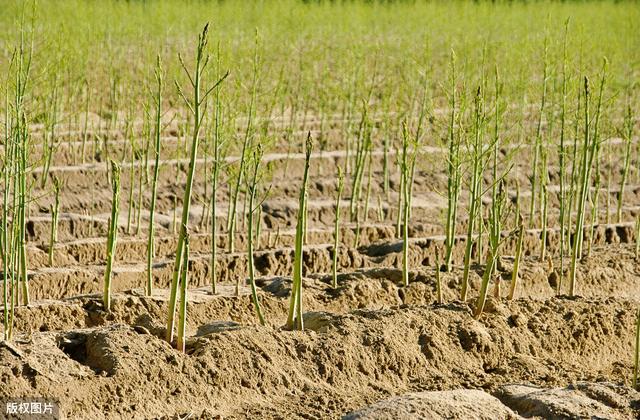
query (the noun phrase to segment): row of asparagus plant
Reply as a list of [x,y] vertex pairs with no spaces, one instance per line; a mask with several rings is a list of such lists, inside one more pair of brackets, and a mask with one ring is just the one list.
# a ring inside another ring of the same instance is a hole
[[[452,53],[447,142],[448,200],[444,266],[451,269],[463,169],[470,173],[468,215],[461,296],[463,300],[467,298],[472,253],[486,264],[475,314],[480,316],[488,292],[489,282],[496,273],[508,200],[507,175],[510,169],[500,172],[501,131],[504,108],[500,97],[501,87],[496,68],[493,108],[494,136],[488,136],[489,115],[485,80],[476,90],[472,109],[469,116],[459,98],[455,59]],[[591,116],[592,98],[587,77],[579,104],[584,113],[583,145],[573,148],[569,194],[565,194],[565,180],[567,149],[565,145],[566,100],[569,81],[563,59],[560,142],[561,260],[565,254],[565,247],[571,249],[570,294],[574,294],[577,262],[582,256],[587,199],[590,203],[589,251],[594,237],[593,227],[598,221],[601,138],[600,122],[606,101],[604,95],[607,77],[606,60],[602,70],[594,116]],[[191,85],[193,97],[189,99],[176,81],[177,90],[190,111],[191,134],[190,155],[180,223],[175,222],[179,235],[171,287],[170,305],[166,338],[172,342],[178,289],[186,288],[188,260],[189,211],[199,143],[209,97],[214,91],[213,160],[212,176],[204,178],[212,184],[210,207],[213,214],[211,222],[215,227],[215,208],[219,172],[224,160],[221,155],[220,84],[226,77],[216,69],[216,83],[204,90],[201,85],[210,59],[206,53],[207,28],[199,39],[194,70],[190,72],[181,57],[180,62]],[[6,204],[13,200],[14,205],[3,210],[3,234],[4,266],[18,268],[10,274],[22,280],[24,302],[28,304],[28,287],[26,267],[25,221],[30,191],[27,183],[29,143],[28,126],[20,97],[17,93],[12,117],[6,119],[7,152],[4,164]],[[260,321],[264,323],[256,291],[253,261],[253,241],[259,238],[261,201],[257,196],[262,156],[260,144],[253,141],[255,104],[260,64],[256,35],[252,91],[239,165],[232,189],[228,221],[229,251],[233,252],[238,201],[244,185],[248,232],[249,276],[253,301]],[[397,230],[403,241],[402,254],[403,284],[409,284],[409,228],[416,164],[428,102],[425,82],[425,92],[419,107],[417,128],[412,136],[406,122],[401,129],[402,142],[397,152],[399,177]],[[353,159],[348,157],[345,172],[352,176],[350,211],[351,221],[356,223],[356,247],[359,243],[360,223],[368,219],[372,180],[373,124],[368,113],[370,91],[363,103]],[[548,132],[543,131],[543,117],[549,114],[547,100],[547,45],[545,40],[542,94],[533,147],[534,156],[529,221],[533,227],[536,199],[540,204],[541,250],[540,260],[545,260],[548,220]],[[147,132],[153,132],[154,157],[148,245],[146,293],[151,295],[153,287],[154,219],[157,190],[162,124],[163,68],[157,59],[154,122]],[[309,136],[305,151],[306,160],[296,233],[296,255],[289,327],[302,328],[302,253],[307,227],[306,185],[312,145]],[[109,226],[104,302],[106,310],[110,307],[110,282],[117,235],[120,168],[111,160],[110,178],[113,188],[112,211]],[[131,144],[127,232],[131,228],[133,211],[137,206],[135,219],[140,220],[142,204],[136,205],[133,196],[135,159],[139,159],[131,125],[125,125],[125,133]],[[618,209],[619,215],[630,164],[630,147],[633,130],[632,110],[628,105],[622,136],[626,142],[624,171],[619,194]],[[518,232],[518,245],[510,298],[514,297],[524,232],[518,194],[514,233]],[[51,210],[53,220],[49,252],[52,265],[59,211],[59,182],[54,179],[55,204]],[[334,241],[333,285],[337,285],[337,259],[339,243],[339,214],[343,183],[340,175]],[[217,235],[214,227],[212,235],[212,288],[216,291],[215,258]],[[145,168],[138,171],[138,203],[142,203],[142,185],[148,168],[145,157]],[[47,126],[51,154],[56,150],[55,122]],[[118,82],[115,78],[111,95],[112,109],[118,106]],[[383,143],[386,171],[390,146],[388,135]],[[571,203],[576,200],[575,224],[571,230]],[[178,343],[184,346],[183,325],[179,320]],[[491,190],[491,204],[485,210],[482,198]],[[25,83],[21,69],[16,80],[16,90]],[[488,252],[483,252],[482,241],[485,231],[488,238]],[[45,162],[44,182],[51,160],[50,153]],[[491,168],[490,185],[485,185],[484,176]],[[112,128],[118,125],[116,111],[111,118]],[[56,121],[55,99],[50,118]],[[384,174],[386,187],[389,176]]]
[[29,305],[30,299],[27,267],[26,226],[27,209],[30,203],[31,179],[30,153],[31,147],[29,127],[27,97],[31,82],[33,43],[33,29],[26,31],[23,20],[19,43],[11,54],[11,71],[5,84],[5,121],[4,152],[2,162],[3,191],[2,222],[0,229],[0,246],[3,270],[2,278],[3,286],[3,323],[4,339],[11,339],[13,332],[16,305]]
[[[489,251],[476,311],[478,317],[481,313],[486,297],[489,280],[496,269],[496,264],[499,257],[499,247],[503,240],[501,226],[505,211],[506,195],[505,178],[510,168],[503,174],[498,174],[498,159],[500,140],[500,117],[503,112],[500,108],[498,74],[496,69],[496,82],[494,107],[495,127],[491,147],[485,147],[483,141],[486,122],[487,118],[483,101],[485,96],[479,88],[476,94],[473,122],[473,142],[469,144],[472,169],[469,224],[465,254],[465,272],[461,297],[466,298],[471,252],[475,243],[480,242],[481,234],[474,237],[474,226],[477,222],[481,233],[485,227],[482,212],[482,197],[485,191],[482,182],[483,173],[489,165],[488,156],[493,158],[492,173],[492,204],[489,210],[490,219],[488,228],[489,238]],[[408,165],[408,136],[406,126],[403,130],[403,144],[399,159],[401,171],[401,189],[398,214],[402,214],[403,238],[403,282],[408,285],[408,235],[407,230],[410,211],[411,188],[415,164],[415,154]],[[541,260],[545,258],[546,230],[547,171],[542,171],[546,166],[547,145],[543,144],[540,131],[542,123],[539,119],[536,138],[536,152],[541,158],[543,163],[540,167],[541,174],[533,177],[541,179],[540,184],[542,206],[541,211],[541,223],[543,227]],[[457,195],[460,172],[460,153],[458,149],[458,140],[453,133],[456,116],[455,101],[452,110],[450,128],[450,176],[452,196],[450,208],[457,205]],[[367,139],[358,141],[352,187],[353,193],[356,198],[361,187],[363,170],[368,144]],[[519,193],[517,200],[518,207],[515,230],[518,234],[516,253],[516,262],[509,297],[514,298],[518,275],[517,270],[521,256],[524,232],[523,219],[519,209]],[[334,252],[333,285],[337,284],[338,217],[341,192],[342,188],[340,182],[336,211],[336,222]],[[352,213],[358,223],[357,213],[359,205],[353,206],[355,201],[352,195]],[[365,112],[362,119],[359,137],[362,138],[363,127],[367,125]],[[304,243],[305,223],[301,223],[302,233],[301,239]],[[590,166],[582,164],[584,178],[585,169],[588,175]],[[540,113],[544,112],[545,95],[543,95]],[[299,321],[291,321],[291,325],[301,326],[301,317]],[[253,189],[249,186],[250,202],[253,201]],[[298,308],[298,300],[293,300],[292,308]],[[298,283],[294,281],[294,296],[297,292]],[[250,205],[249,216],[253,216],[254,208]],[[259,308],[257,298],[254,294],[254,304]],[[561,143],[560,149],[564,157],[564,147]],[[602,95],[601,91],[598,108],[600,108]],[[582,219],[578,216],[577,220],[578,226]],[[496,287],[499,296],[499,283]],[[588,91],[584,96],[588,100]],[[590,105],[585,103],[585,110]],[[605,75],[603,71],[603,88]],[[452,93],[455,95],[455,84]],[[252,286],[254,281],[250,275]],[[535,164],[534,171],[539,167]],[[547,89],[544,83],[543,91]],[[597,123],[595,129],[597,134]]]

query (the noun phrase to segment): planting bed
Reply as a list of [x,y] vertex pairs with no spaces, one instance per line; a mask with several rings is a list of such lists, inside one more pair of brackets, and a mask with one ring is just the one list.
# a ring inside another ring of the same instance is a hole
[[[443,208],[438,195],[429,194],[441,175],[427,171],[417,175],[410,249],[410,285],[402,286],[400,263],[401,242],[395,236],[393,207],[384,208],[381,219],[373,203],[369,222],[362,223],[358,247],[354,246],[356,226],[343,223],[337,289],[331,286],[333,208],[329,199],[335,186],[321,187],[320,157],[313,164],[309,227],[304,262],[305,332],[284,330],[291,284],[297,179],[282,180],[263,206],[262,244],[256,253],[257,287],[268,325],[258,326],[246,281],[246,236],[238,235],[234,254],[225,253],[227,235],[219,235],[218,276],[221,282],[216,296],[210,289],[210,234],[205,226],[191,236],[190,293],[186,355],[175,351],[164,339],[164,325],[176,238],[172,231],[172,201],[159,201],[157,217],[158,231],[153,296],[144,296],[146,241],[146,222],[137,234],[126,235],[126,215],[121,215],[111,312],[104,312],[101,299],[107,215],[78,213],[79,204],[101,201],[100,195],[84,192],[87,179],[78,167],[55,167],[64,174],[66,182],[53,267],[47,261],[50,215],[33,213],[28,222],[32,306],[16,308],[16,339],[0,346],[0,399],[37,395],[59,401],[62,413],[69,418],[184,418],[236,417],[285,418],[289,416],[371,418],[450,416],[461,418],[515,418],[519,416],[601,416],[607,418],[630,418],[638,415],[639,394],[629,388],[640,271],[634,255],[636,233],[633,226],[635,197],[630,192],[622,223],[596,226],[593,252],[579,266],[578,297],[556,296],[559,267],[555,226],[549,227],[549,261],[538,260],[540,230],[527,230],[517,300],[504,300],[510,283],[515,239],[506,241],[498,267],[501,277],[501,298],[491,297],[480,320],[471,315],[484,266],[472,267],[470,301],[459,301],[464,236],[455,247],[452,273],[441,273],[444,304],[436,303],[435,254],[444,247],[440,224]],[[161,179],[160,193],[179,188],[169,176]],[[194,206],[191,220],[197,227],[202,210]],[[235,295],[235,280],[241,281],[239,295]],[[374,172],[379,186],[381,172]],[[223,227],[226,214],[217,221]]]

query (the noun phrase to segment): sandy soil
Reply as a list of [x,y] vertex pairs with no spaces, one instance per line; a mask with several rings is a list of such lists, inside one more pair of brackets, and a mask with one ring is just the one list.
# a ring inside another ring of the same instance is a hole
[[[578,267],[578,298],[555,294],[564,267],[558,257],[557,187],[550,184],[550,222],[547,239],[549,259],[539,260],[541,230],[527,229],[516,300],[506,300],[513,267],[515,237],[506,238],[486,311],[479,320],[471,316],[484,267],[475,248],[469,301],[459,301],[464,239],[466,198],[463,194],[452,271],[441,274],[444,304],[436,304],[436,252],[442,255],[444,198],[437,192],[446,189],[446,178],[439,165],[426,166],[417,174],[410,232],[410,285],[401,285],[401,244],[395,233],[397,194],[385,195],[382,188],[382,152],[374,153],[370,203],[366,220],[358,225],[348,222],[350,187],[347,183],[343,200],[338,288],[331,287],[335,184],[333,167],[344,162],[344,149],[319,152],[311,168],[308,236],[304,258],[305,332],[294,332],[283,329],[288,311],[301,158],[296,147],[266,156],[274,163],[273,188],[261,211],[263,232],[255,256],[258,292],[268,325],[258,326],[246,281],[247,239],[241,224],[234,253],[225,252],[228,236],[211,237],[208,220],[201,220],[209,188],[198,176],[190,219],[192,225],[187,353],[179,353],[163,339],[169,286],[176,241],[172,228],[174,211],[182,210],[173,198],[182,194],[186,164],[179,159],[180,141],[170,131],[160,179],[153,297],[144,297],[147,214],[142,210],[138,233],[135,212],[130,233],[127,228],[128,195],[123,193],[111,312],[104,312],[99,294],[103,286],[106,229],[111,199],[103,162],[78,163],[79,142],[65,142],[57,151],[51,173],[64,179],[58,241],[53,248],[54,264],[48,264],[51,195],[37,186],[27,222],[29,273],[33,305],[16,308],[14,341],[0,343],[0,403],[22,397],[40,397],[59,402],[63,419],[306,418],[390,419],[401,418],[509,419],[526,418],[639,418],[640,395],[630,387],[635,335],[634,323],[640,297],[640,271],[635,254],[635,219],[640,210],[640,186],[627,187],[621,220],[605,216],[606,194],[602,193],[599,223],[594,227],[593,250]],[[531,162],[517,157],[513,180],[522,184],[521,197],[528,197],[526,173]],[[219,249],[216,272],[220,283],[217,295],[210,293],[212,241]],[[215,223],[222,229],[227,219],[227,204],[221,199]],[[125,152],[123,140],[114,134],[112,141],[114,153]],[[609,198],[615,202],[619,172],[615,170]],[[425,158],[437,162],[440,150],[425,150]],[[129,168],[123,169],[123,188],[129,188]],[[136,181],[144,165],[141,160],[133,166]],[[557,170],[549,167],[550,183],[557,182]],[[397,188],[397,172],[391,171],[391,189]],[[149,190],[142,190],[143,209],[148,205]],[[222,183],[220,197],[227,198],[227,186]],[[510,220],[505,225],[505,237],[513,227]],[[85,152],[87,160],[95,157],[90,147]]]

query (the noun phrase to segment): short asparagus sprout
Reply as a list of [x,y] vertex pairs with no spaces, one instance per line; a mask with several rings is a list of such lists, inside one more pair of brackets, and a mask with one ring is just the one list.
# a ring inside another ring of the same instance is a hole
[[[235,237],[237,213],[237,203],[242,183],[242,176],[244,175],[247,156],[249,152],[253,131],[254,116],[257,98],[257,90],[258,86],[260,65],[259,46],[259,38],[256,30],[253,60],[253,72],[251,94],[250,102],[248,108],[247,124],[243,138],[242,148],[237,176],[232,194],[230,210],[228,214],[227,228],[228,234],[228,251],[232,254],[235,250]],[[238,285],[236,282],[236,293],[238,290]]]
[[572,249],[572,255],[569,280],[569,295],[573,295],[575,291],[575,280],[578,260],[581,256],[582,243],[583,239],[585,210],[591,169],[592,157],[595,152],[595,144],[590,137],[590,126],[589,105],[590,97],[589,80],[586,76],[584,79],[584,123],[585,127],[584,132],[584,142],[582,150],[581,160],[578,208],[576,216],[576,220],[574,236],[575,237]]
[[51,268],[54,264],[54,248],[56,243],[58,239],[58,223],[59,217],[60,195],[60,186],[61,186],[59,178],[54,176],[53,180],[54,204],[50,208],[52,218],[51,222],[51,226],[50,241],[48,252],[48,263]]
[[141,227],[143,203],[143,191],[149,182],[148,175],[148,155],[151,144],[151,131],[150,114],[148,104],[144,103],[143,107],[144,119],[143,124],[142,137],[145,139],[143,149],[139,158],[140,160],[138,175],[138,183],[137,200],[135,204],[136,213],[135,218],[135,237],[139,236]]
[[436,297],[438,305],[443,303],[441,273],[440,253],[439,249],[436,249],[435,256],[435,268],[436,290]]
[[307,186],[309,167],[313,144],[310,131],[307,137],[305,152],[305,165],[299,199],[299,204],[296,228],[292,291],[290,301],[289,312],[287,322],[287,328],[292,329],[304,330],[303,318],[302,295],[303,244],[304,229],[306,225],[306,216]]
[[[504,173],[499,173],[500,158],[499,160],[501,140],[500,131],[502,120],[503,107],[501,99],[501,91],[502,89],[497,64],[495,70],[495,101],[494,124],[494,132],[490,156],[492,161],[491,173],[492,175],[491,188],[492,196],[491,194],[492,202],[490,210],[490,246],[493,252],[494,264],[501,256],[498,254],[499,244],[501,240],[502,218],[507,199],[506,185],[504,179],[510,171],[512,166],[509,164]],[[498,241],[495,243],[491,242],[494,240]]]
[[401,238],[402,234],[401,227],[402,229],[403,200],[403,196],[402,192],[404,187],[404,176],[402,172],[401,154],[400,150],[396,146],[396,165],[398,169],[399,173],[399,186],[397,198],[397,210],[395,224],[395,234],[397,238]]
[[591,211],[587,252],[587,256],[590,256],[593,245],[595,227],[599,222],[599,199],[601,183],[600,158],[601,142],[600,137],[600,121],[604,110],[603,106],[604,92],[607,79],[608,61],[606,57],[603,60],[603,66],[601,74],[599,89],[596,105],[595,114],[593,122],[593,131],[592,136],[595,147],[593,156],[594,166],[593,173],[594,177],[593,188],[593,193],[588,195],[591,202]]
[[489,237],[489,251],[481,284],[480,293],[478,297],[474,314],[476,318],[480,317],[483,311],[485,306],[489,282],[496,271],[497,260],[501,244],[503,240],[501,236],[501,220],[506,202],[506,195],[504,189],[504,182],[500,180],[500,186],[497,194],[494,199],[494,203],[492,203],[492,208],[490,220]]
[[538,198],[539,176],[538,171],[547,170],[544,166],[540,164],[540,156],[543,148],[542,139],[543,132],[542,129],[546,104],[549,66],[548,59],[548,39],[546,34],[544,39],[543,60],[543,67],[542,90],[534,144],[533,171],[531,177],[531,194],[529,212],[529,226],[533,227],[535,212],[536,199]]
[[[383,154],[383,191],[387,201],[391,200],[390,199],[390,176],[389,171],[390,163],[389,159],[390,145],[390,127],[391,125],[388,117],[384,121]],[[387,115],[390,113],[386,110],[385,114]],[[385,101],[385,104],[388,104],[388,101]]]
[[560,140],[558,149],[559,161],[559,213],[560,235],[559,253],[560,259],[560,267],[556,291],[558,295],[561,289],[564,272],[565,262],[566,228],[567,222],[570,218],[571,208],[571,197],[567,195],[566,186],[566,156],[567,152],[565,143],[566,131],[567,95],[568,84],[567,69],[567,44],[569,24],[569,18],[565,22],[565,27],[563,43],[562,78],[562,92],[560,117],[561,121],[560,126]]
[[584,79],[584,142],[580,159],[580,163],[578,209],[576,215],[576,220],[573,246],[571,250],[571,265],[569,275],[569,295],[573,296],[575,289],[576,272],[579,258],[581,258],[583,237],[584,233],[584,216],[590,178],[592,157],[595,152],[596,143],[590,138],[589,133],[590,118],[589,117],[589,103],[590,97],[589,84],[589,80],[586,76]]
[[135,209],[134,195],[135,183],[135,162],[136,162],[138,153],[137,148],[137,143],[133,131],[132,124],[128,122],[128,127],[127,132],[129,133],[130,151],[129,180],[129,192],[127,202],[127,217],[126,234],[131,235],[132,220]]
[[[26,112],[25,101],[27,87],[29,83],[33,48],[33,38],[26,40],[24,28],[21,28],[20,46],[13,52],[12,63],[15,72],[14,99],[12,106],[11,124],[9,132],[13,138],[13,153],[10,159],[15,171],[12,182],[13,198],[12,206],[13,210],[12,220],[13,228],[12,238],[14,242],[13,250],[14,266],[14,272],[13,276],[15,284],[12,304],[18,305],[18,283],[21,283],[22,304],[26,306],[30,304],[29,283],[27,269],[26,222],[26,216],[29,205],[27,196],[30,192],[27,181],[30,176],[29,156],[31,147],[29,129]],[[13,305],[10,309],[13,317]],[[5,201],[5,206],[9,204]]]
[[[509,300],[513,300],[515,298],[517,286],[519,278],[519,269],[522,256],[524,233],[525,229],[522,215],[518,209],[517,214],[518,225],[517,230],[518,234],[517,238],[515,254],[513,266],[511,282],[508,297]],[[558,282],[558,292],[560,289],[560,282]]]
[[632,385],[634,389],[638,390],[638,378],[640,366],[640,309],[637,313],[636,320],[635,348],[634,357],[634,365]]
[[265,319],[261,308],[257,293],[255,278],[254,249],[254,216],[257,210],[262,205],[262,201],[255,206],[256,194],[256,190],[258,185],[260,166],[263,154],[262,148],[259,144],[253,155],[252,167],[248,168],[252,173],[247,178],[249,197],[248,224],[248,244],[247,248],[248,256],[248,269],[252,301],[261,325],[266,325]]
[[189,249],[190,245],[189,238],[189,234],[187,231],[184,242],[184,253],[180,289],[180,305],[178,317],[177,349],[182,352],[185,353],[187,311],[188,297],[187,295],[189,279]]
[[547,243],[548,217],[548,171],[547,167],[548,161],[548,155],[546,147],[544,143],[540,155],[541,165],[539,178],[540,188],[540,217],[541,221],[540,228],[541,226],[540,243],[540,261],[546,261]]
[[451,91],[449,95],[450,116],[448,130],[448,148],[447,171],[447,215],[445,231],[445,256],[444,263],[445,271],[450,271],[455,238],[459,195],[460,195],[461,178],[460,137],[455,129],[457,118],[456,105],[456,77],[455,54],[452,50],[450,63],[451,69]]
[[482,143],[485,119],[483,107],[482,92],[479,86],[475,96],[475,103],[473,115],[474,127],[474,139],[470,146],[471,159],[472,163],[471,182],[469,198],[469,212],[465,247],[463,276],[461,288],[460,299],[464,302],[467,298],[471,261],[471,257],[474,240],[474,231],[480,211],[480,205],[482,194],[482,176],[485,158]]
[[582,94],[583,90],[579,88],[576,97],[576,103],[574,116],[573,133],[573,140],[571,158],[572,163],[569,182],[569,194],[567,206],[566,229],[567,244],[570,252],[575,243],[575,235],[572,241],[571,235],[573,212],[577,211],[579,190],[578,182],[581,171],[581,163],[579,151],[580,139],[580,132],[582,109]]
[[[14,165],[15,149],[14,143],[11,139],[10,126],[11,128],[11,120],[9,104],[9,93],[6,89],[5,96],[4,135],[5,153],[2,162],[2,182],[3,186],[2,201],[2,225],[0,230],[1,238],[0,244],[1,248],[0,257],[2,260],[2,266],[5,267],[11,266],[15,253],[10,244],[13,240],[10,218],[11,209],[10,208],[11,202],[10,201],[12,185],[11,179]],[[3,340],[10,340],[12,335],[12,329],[14,310],[15,283],[9,269],[2,269],[3,298]]]
[[366,192],[364,200],[364,223],[368,222],[369,207],[370,203],[372,183],[372,171],[373,173],[372,166],[372,154],[370,148],[367,161],[367,185]]
[[111,307],[111,290],[112,270],[115,257],[116,246],[118,226],[120,183],[120,167],[115,161],[111,161],[112,203],[111,215],[109,221],[109,225],[107,241],[107,256],[104,282],[103,305],[105,311],[110,311]]
[[636,241],[635,248],[635,258],[638,259],[640,258],[640,214],[636,217],[635,226],[635,237]]
[[[223,165],[223,160],[221,136],[222,115],[221,114],[221,99],[220,86],[217,86],[215,93],[214,127],[213,132],[213,154],[212,183],[211,200],[210,204],[211,214],[211,285],[213,294],[217,294],[217,235],[218,231],[217,218],[217,198],[219,187],[219,178],[220,170]],[[221,69],[220,58],[220,41],[217,45],[216,75],[219,77]]]
[[90,100],[91,96],[91,88],[87,79],[84,79],[83,83],[85,95],[83,125],[82,134],[81,157],[81,163],[84,165],[85,161],[86,143],[88,138],[89,111]]
[[[369,161],[369,172],[371,168],[372,138],[372,126],[367,115],[368,111],[368,104],[363,100],[363,114],[358,133],[358,141],[356,146],[355,167],[355,171],[352,176],[350,207],[350,220],[356,222],[356,226],[354,246],[356,248],[360,245],[361,223],[367,220],[368,204],[370,196],[370,188],[367,188],[366,195],[364,198],[364,206],[361,206],[364,172]],[[361,207],[364,207],[362,212]]]
[[382,197],[379,195],[377,195],[377,207],[378,221],[379,223],[383,223],[385,219],[385,213],[383,205]]
[[278,247],[281,235],[281,232],[279,224],[276,229],[276,233],[274,239],[272,247],[275,248],[277,248]]
[[341,168],[338,166],[338,182],[336,198],[335,211],[334,236],[333,256],[332,269],[332,287],[335,288],[337,287],[337,274],[338,258],[340,239],[340,206],[341,198],[344,186],[344,174]]
[[409,226],[410,208],[411,202],[410,198],[411,190],[411,168],[415,159],[415,151],[410,157],[409,142],[409,138],[407,130],[406,123],[403,123],[402,133],[402,153],[401,164],[402,188],[400,192],[403,198],[402,217],[402,277],[404,286],[409,286]]
[[[575,287],[578,261],[582,255],[582,248],[584,237],[584,226],[586,207],[586,203],[589,193],[589,188],[593,164],[597,154],[598,142],[598,137],[590,133],[591,128],[590,103],[591,96],[590,91],[589,79],[585,76],[584,81],[584,141],[581,158],[578,205],[574,233],[575,238],[572,250],[569,283],[569,296],[575,295]],[[604,87],[604,70],[601,82],[601,94]],[[599,112],[596,112],[595,120],[599,119]],[[606,60],[603,68],[606,69]]]
[[151,296],[153,291],[153,261],[155,254],[155,248],[154,244],[155,236],[155,211],[157,199],[157,190],[160,161],[162,122],[161,123],[162,113],[162,98],[164,86],[164,74],[161,60],[158,54],[156,61],[156,67],[154,72],[156,83],[156,90],[153,95],[153,99],[155,103],[155,111],[154,152],[154,166],[151,190],[151,202],[149,210],[149,221],[147,251],[147,275],[145,293],[147,296]]
[[45,188],[48,177],[52,159],[60,145],[60,141],[57,136],[56,129],[58,125],[60,101],[59,86],[59,77],[57,71],[53,76],[51,93],[47,100],[47,108],[45,120],[44,147],[45,145],[43,170],[41,174],[40,187]]
[[622,207],[624,200],[624,195],[626,184],[628,177],[631,159],[631,151],[634,123],[633,125],[634,118],[632,114],[631,104],[627,103],[624,121],[624,126],[622,130],[622,136],[625,142],[625,153],[623,171],[622,177],[620,182],[620,186],[617,203],[617,219],[618,223],[622,223]]
[[372,142],[371,141],[371,123],[368,116],[368,105],[363,101],[363,109],[362,116],[359,127],[356,147],[355,166],[355,171],[352,175],[351,187],[350,210],[350,221],[360,222],[360,201],[362,190],[362,180],[364,175],[367,159],[371,151]]

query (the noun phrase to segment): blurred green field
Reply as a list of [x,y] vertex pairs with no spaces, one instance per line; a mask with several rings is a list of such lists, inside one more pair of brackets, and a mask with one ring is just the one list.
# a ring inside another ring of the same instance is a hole
[[[292,110],[314,114],[337,113],[369,96],[370,113],[393,112],[401,117],[413,112],[425,78],[435,107],[445,106],[449,56],[453,49],[457,55],[461,86],[472,91],[497,65],[504,85],[504,93],[511,104],[536,102],[540,94],[544,40],[548,39],[550,67],[550,95],[557,95],[565,20],[570,19],[568,46],[570,76],[577,81],[584,75],[594,76],[599,70],[603,56],[610,60],[610,83],[615,103],[622,102],[633,81],[638,81],[640,52],[640,9],[635,2],[421,2],[177,1],[44,1],[39,1],[34,11],[30,2],[9,2],[0,15],[1,74],[7,75],[11,52],[19,39],[22,15],[26,31],[33,36],[34,50],[30,106],[33,121],[44,120],[53,83],[58,86],[62,111],[60,119],[65,120],[84,109],[88,93],[90,110],[106,114],[131,108],[145,95],[157,53],[163,58],[169,79],[175,78],[185,83],[176,58],[179,51],[187,58],[193,53],[193,39],[207,20],[211,23],[211,45],[221,44],[222,66],[232,73],[223,93],[231,114],[242,113],[249,100],[249,87],[253,71],[251,63],[257,34],[260,63],[256,115],[285,113]],[[172,106],[179,107],[175,89],[167,89],[167,99]]]

